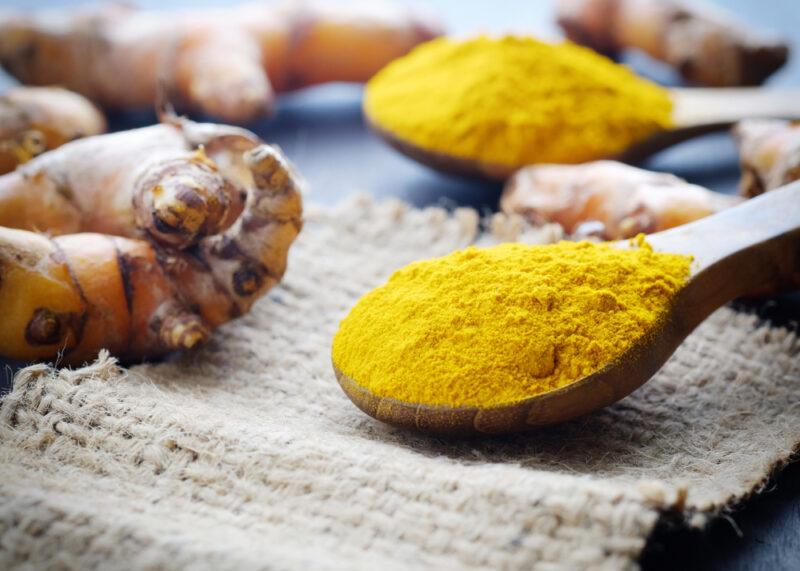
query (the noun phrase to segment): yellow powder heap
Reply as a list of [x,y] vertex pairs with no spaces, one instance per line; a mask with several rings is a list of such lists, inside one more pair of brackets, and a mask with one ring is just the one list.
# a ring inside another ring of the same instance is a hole
[[511,403],[564,386],[604,367],[652,329],[666,313],[673,297],[688,278],[691,257],[654,252],[640,239],[639,247],[627,251],[600,244],[564,242],[547,246],[509,244],[483,249],[471,247],[441,258],[414,263],[394,273],[387,283],[362,297],[342,322],[333,342],[333,361],[342,372],[374,394],[417,404],[487,407]]
[[571,43],[551,44],[524,37],[478,38],[465,41],[440,38],[422,45],[387,66],[368,83],[364,105],[369,120],[400,138],[426,149],[460,157],[513,167],[536,163],[578,163],[614,155],[654,132],[670,127],[672,106],[667,90],[637,76],[628,69],[590,50]]

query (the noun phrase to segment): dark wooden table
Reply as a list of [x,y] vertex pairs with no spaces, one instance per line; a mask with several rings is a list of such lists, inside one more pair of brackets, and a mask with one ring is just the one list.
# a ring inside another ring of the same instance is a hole
[[[333,203],[353,192],[365,192],[380,198],[397,197],[418,206],[472,206],[488,212],[496,210],[501,186],[446,177],[430,171],[393,152],[367,131],[360,113],[360,87],[333,84],[283,97],[276,117],[248,126],[269,141],[278,143],[295,162],[311,185],[310,201]],[[800,570],[800,463],[779,474],[766,493],[713,523],[702,533],[664,523],[654,534],[642,559],[643,569],[731,569]],[[558,37],[549,3],[539,0],[496,2],[461,2],[457,0],[433,0],[426,3],[441,14],[451,34],[510,31],[536,34],[546,38]],[[668,171],[721,192],[734,193],[739,174],[735,149],[727,134],[715,134],[690,142],[655,156],[645,167]],[[793,40],[796,57],[769,82],[773,85],[800,85],[800,2],[796,0],[718,0],[755,25],[774,30]],[[746,306],[777,323],[796,327],[800,317],[800,299],[794,295]],[[642,73],[667,84],[675,84],[678,78],[669,70],[642,57],[632,57],[627,61]],[[155,121],[152,113],[144,112],[111,117],[114,130],[139,126]],[[140,4],[156,7],[225,3],[217,1],[140,0]],[[36,5],[75,6],[82,2],[70,0],[40,0]],[[5,0],[2,4],[22,7],[34,4],[26,0]],[[13,364],[0,377],[8,387]],[[0,75],[0,89],[12,83]]]

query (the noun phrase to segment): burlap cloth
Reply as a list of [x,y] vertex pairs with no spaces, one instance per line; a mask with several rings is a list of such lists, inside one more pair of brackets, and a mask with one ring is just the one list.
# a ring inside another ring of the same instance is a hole
[[701,524],[706,517],[760,489],[773,468],[788,459],[800,440],[800,342],[786,330],[760,326],[755,318],[723,308],[702,325],[651,382],[613,407],[561,426],[514,437],[448,441],[392,429],[362,414],[340,391],[330,367],[329,346],[338,322],[358,296],[382,281],[393,269],[414,259],[439,255],[476,240],[479,217],[472,211],[413,210],[394,203],[377,205],[362,199],[334,211],[313,213],[292,255],[286,282],[245,317],[219,330],[210,347],[194,356],[122,370],[108,356],[76,372],[36,366],[21,371],[0,410],[0,568],[155,569],[332,569],[467,568],[604,569],[633,568],[658,518],[669,512],[685,515],[688,524]]

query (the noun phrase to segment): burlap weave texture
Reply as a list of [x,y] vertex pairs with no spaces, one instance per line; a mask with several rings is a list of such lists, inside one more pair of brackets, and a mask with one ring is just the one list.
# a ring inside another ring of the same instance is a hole
[[338,321],[360,295],[384,280],[392,270],[412,260],[443,254],[478,239],[478,215],[472,211],[414,210],[399,204],[358,200],[336,210],[313,212],[293,252],[286,280],[245,317],[222,328],[203,352],[168,362],[121,369],[108,357],[75,372],[36,366],[21,371],[0,409],[0,568],[161,569],[405,569],[409,568],[606,569],[633,568],[649,534],[665,509],[682,513],[693,523],[757,490],[774,466],[788,459],[800,440],[800,342],[788,331],[759,325],[755,318],[723,308],[701,326],[651,382],[615,406],[564,425],[512,437],[486,437],[463,441],[432,438],[384,426],[359,412],[340,391],[330,367],[329,346]]

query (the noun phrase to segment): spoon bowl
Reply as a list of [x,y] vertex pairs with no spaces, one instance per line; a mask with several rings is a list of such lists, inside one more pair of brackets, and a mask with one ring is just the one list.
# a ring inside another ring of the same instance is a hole
[[493,181],[503,181],[510,177],[517,169],[512,166],[465,158],[425,149],[397,136],[391,132],[381,127],[367,117],[366,120],[371,130],[375,132],[381,139],[402,154],[432,169],[443,173],[473,179]]
[[[635,343],[618,358],[598,371],[559,389],[539,394],[517,402],[487,408],[438,406],[407,402],[375,395],[333,366],[340,385],[352,401],[367,414],[387,423],[435,434],[462,436],[478,433],[513,433],[569,420],[618,401],[642,385],[654,375],[695,327],[716,309],[735,298],[750,295],[762,295],[800,286],[800,182],[796,182],[704,219],[649,236],[647,241],[656,251],[692,255],[694,259],[689,280],[676,295],[666,316],[654,329]],[[619,242],[618,247],[628,247],[629,242]]]
[[[740,120],[754,118],[800,119],[800,90],[773,90],[757,88],[674,88],[669,91],[673,102],[673,129],[658,132],[636,143],[617,155],[608,157],[598,156],[596,160],[613,159],[629,163],[638,163],[658,152],[681,142],[707,133],[727,129]],[[496,181],[504,181],[520,168],[528,165],[507,165],[451,155],[444,152],[425,149],[388,131],[367,115],[366,121],[374,132],[391,146],[406,156],[437,171],[468,178]]]

